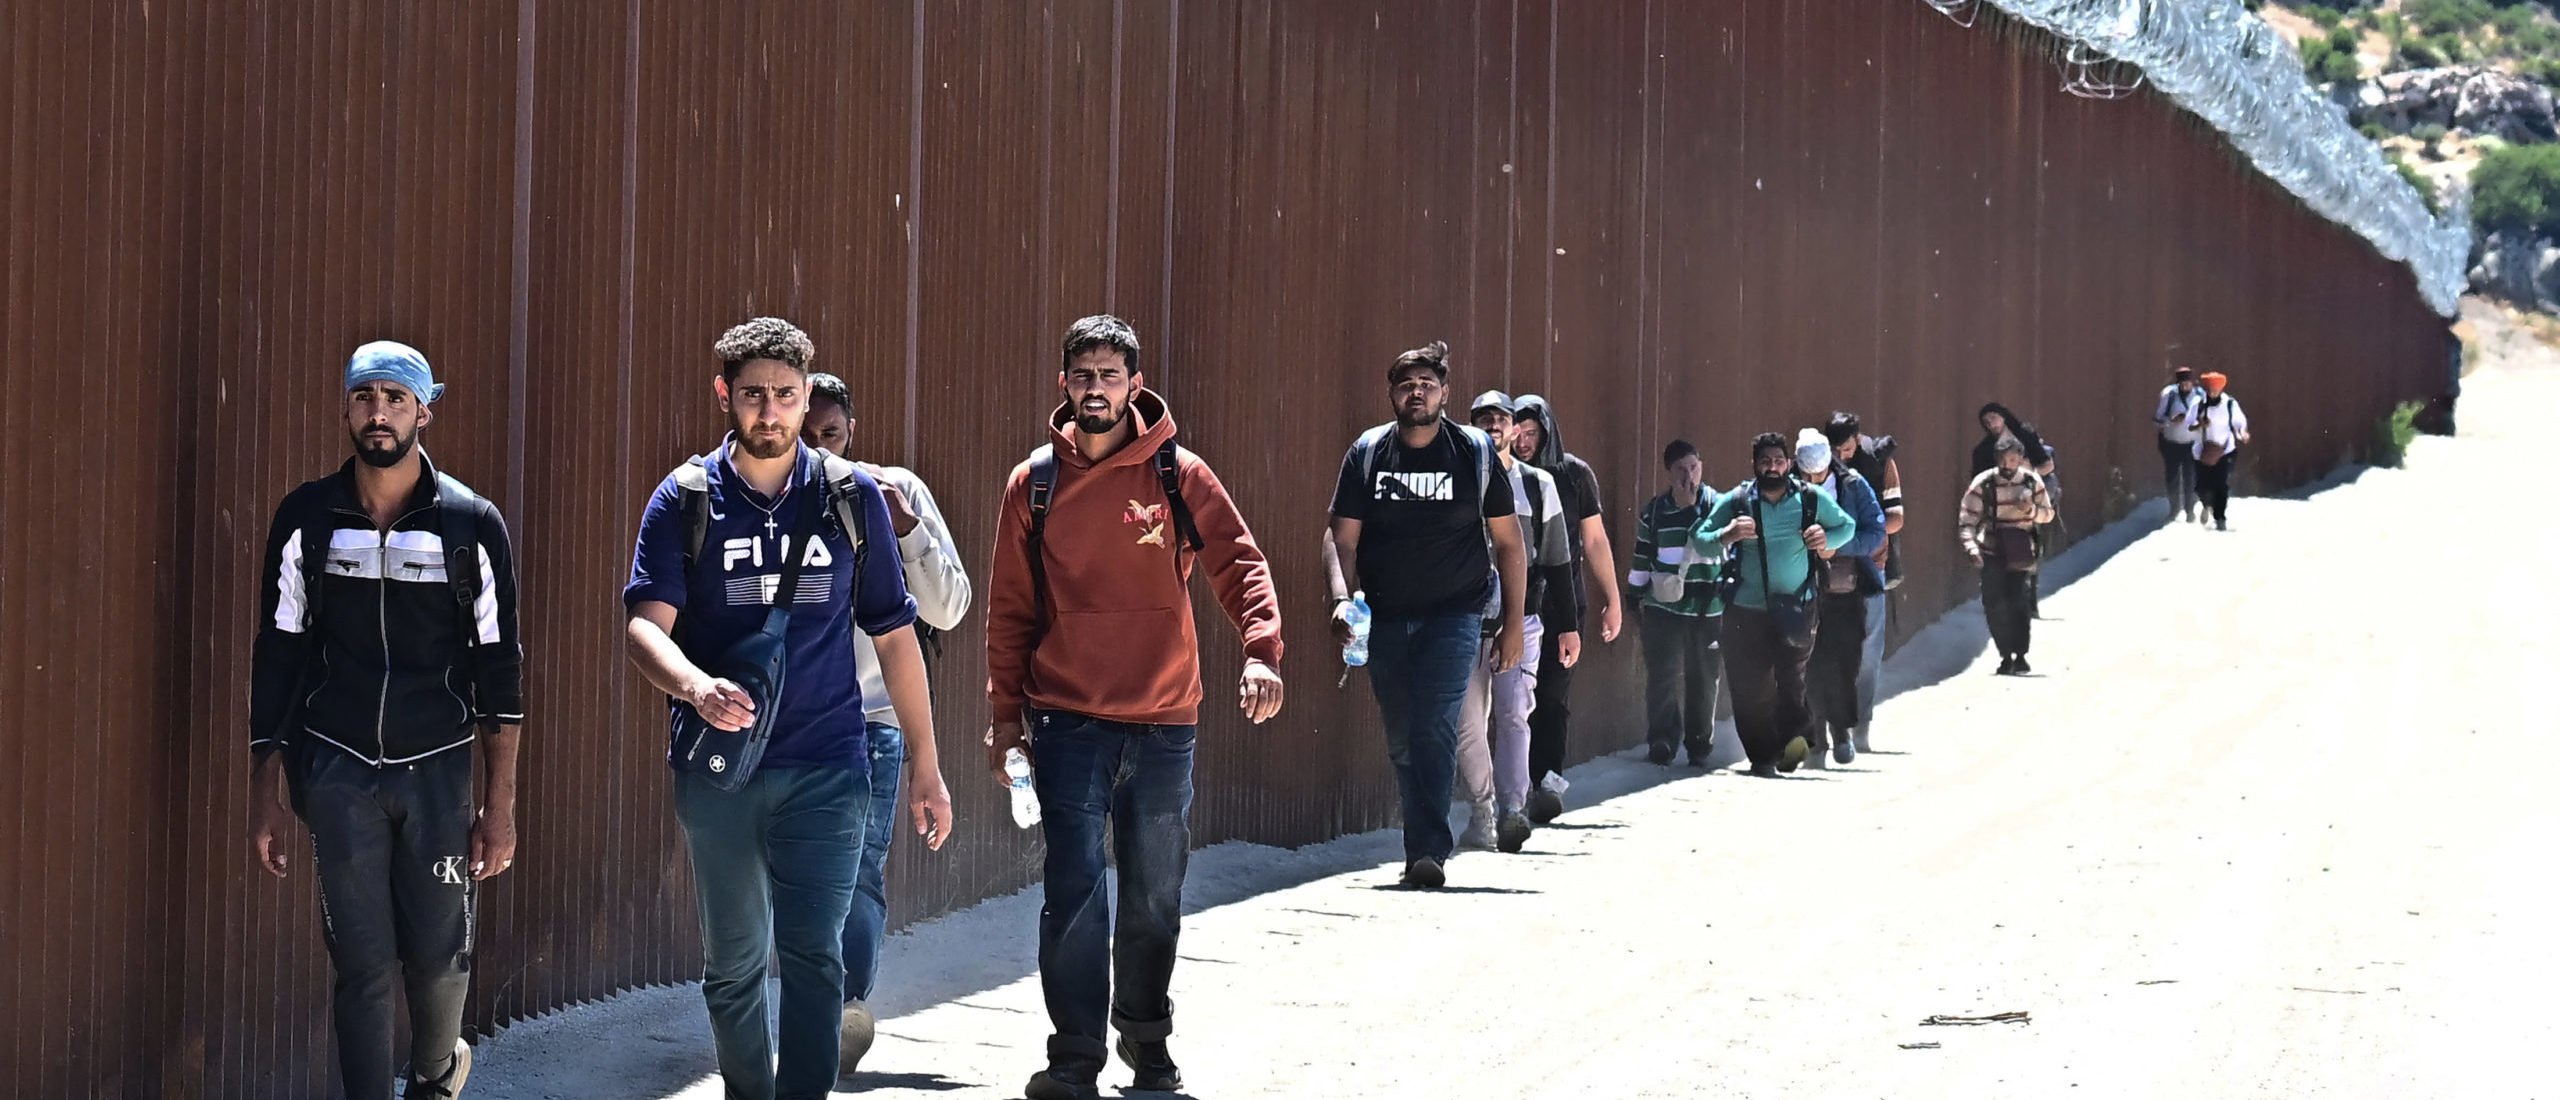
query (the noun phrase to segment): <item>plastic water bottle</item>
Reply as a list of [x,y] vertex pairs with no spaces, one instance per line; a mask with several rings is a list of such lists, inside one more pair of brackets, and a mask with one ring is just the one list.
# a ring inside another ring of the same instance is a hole
[[1347,615],[1353,638],[1344,648],[1344,662],[1347,667],[1364,667],[1369,659],[1369,645],[1370,627],[1372,616],[1363,593],[1355,593]]
[[1019,828],[1028,828],[1040,821],[1040,807],[1033,785],[1031,762],[1021,747],[1007,749],[1004,764],[1004,770],[1009,783],[1012,816]]

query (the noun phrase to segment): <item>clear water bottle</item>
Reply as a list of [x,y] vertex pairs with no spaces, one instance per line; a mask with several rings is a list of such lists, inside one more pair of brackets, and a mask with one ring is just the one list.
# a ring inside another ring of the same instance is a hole
[[1363,593],[1355,593],[1347,615],[1352,632],[1352,639],[1344,648],[1344,662],[1347,667],[1364,667],[1369,660],[1369,641],[1372,616]]
[[1012,816],[1019,828],[1028,828],[1040,821],[1040,807],[1033,785],[1031,762],[1021,747],[1007,749],[1003,768],[1008,779]]

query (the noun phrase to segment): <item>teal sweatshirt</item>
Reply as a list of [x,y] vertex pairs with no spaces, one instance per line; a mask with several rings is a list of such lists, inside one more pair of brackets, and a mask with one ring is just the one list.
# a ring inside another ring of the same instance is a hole
[[1722,555],[1717,536],[1739,516],[1751,514],[1756,501],[1761,538],[1766,540],[1766,560],[1771,579],[1762,577],[1759,548],[1747,540],[1734,546],[1740,580],[1733,606],[1765,611],[1772,578],[1780,592],[1807,592],[1812,574],[1809,552],[1801,532],[1804,495],[1809,494],[1815,506],[1815,523],[1824,530],[1828,546],[1843,547],[1856,536],[1856,522],[1832,497],[1791,478],[1789,490],[1776,502],[1767,501],[1749,482],[1720,498],[1693,535],[1693,552]]

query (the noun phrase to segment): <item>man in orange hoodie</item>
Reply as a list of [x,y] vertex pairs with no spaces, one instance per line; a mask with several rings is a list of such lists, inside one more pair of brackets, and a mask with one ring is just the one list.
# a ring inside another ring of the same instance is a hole
[[[1144,387],[1137,333],[1118,317],[1099,315],[1076,321],[1062,341],[1061,405],[1050,417],[1053,443],[1013,470],[1001,507],[988,604],[989,767],[1001,784],[1006,751],[1027,745],[1047,843],[1039,948],[1042,988],[1055,1032],[1048,1044],[1049,1066],[1025,1088],[1029,1100],[1085,1100],[1098,1095],[1106,1021],[1121,1034],[1115,1050],[1134,1072],[1136,1090],[1175,1091],[1182,1085],[1165,1043],[1172,1027],[1169,987],[1179,929],[1196,727],[1203,697],[1188,582],[1194,563],[1205,565],[1217,599],[1242,636],[1246,660],[1236,696],[1245,715],[1258,725],[1283,704],[1281,615],[1265,558],[1219,479],[1198,456],[1175,445],[1175,425],[1162,398]],[[1113,920],[1103,881],[1107,823],[1120,877],[1118,920]]]

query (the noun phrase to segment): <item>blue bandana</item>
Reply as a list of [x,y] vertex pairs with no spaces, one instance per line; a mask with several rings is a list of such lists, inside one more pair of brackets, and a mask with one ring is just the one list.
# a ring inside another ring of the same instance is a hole
[[420,352],[404,344],[392,341],[376,341],[359,347],[349,360],[345,376],[345,389],[351,391],[364,384],[380,381],[397,383],[407,389],[423,403],[432,403],[441,397],[444,386],[435,382],[427,360]]

